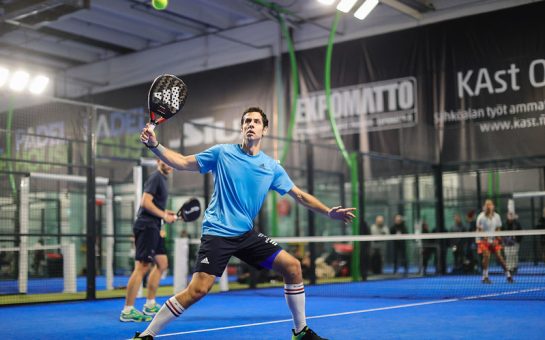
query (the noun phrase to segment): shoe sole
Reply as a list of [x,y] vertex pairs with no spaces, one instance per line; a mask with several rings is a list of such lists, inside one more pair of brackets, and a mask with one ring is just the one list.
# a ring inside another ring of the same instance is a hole
[[118,319],[122,322],[149,322],[152,320],[143,320],[129,319],[125,319],[122,317],[121,317]]
[[145,315],[150,316],[154,316],[158,313],[156,312],[148,312],[144,311],[142,313]]

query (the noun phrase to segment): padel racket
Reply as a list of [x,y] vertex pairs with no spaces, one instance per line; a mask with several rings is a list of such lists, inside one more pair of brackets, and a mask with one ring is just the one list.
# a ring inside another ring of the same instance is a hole
[[195,198],[191,198],[183,204],[180,208],[177,213],[178,219],[180,219],[186,222],[189,222],[194,221],[199,218],[199,217],[201,213],[201,206],[199,201]]
[[167,74],[163,74],[154,79],[148,93],[148,105],[150,121],[150,129],[153,130],[156,125],[160,124],[180,112],[184,106],[188,92],[188,89],[185,83],[179,78],[173,75]]

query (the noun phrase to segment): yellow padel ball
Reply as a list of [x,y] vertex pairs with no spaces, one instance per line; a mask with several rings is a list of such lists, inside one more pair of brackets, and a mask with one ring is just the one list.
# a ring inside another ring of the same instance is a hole
[[167,8],[168,4],[168,0],[152,0],[152,2],[151,3],[153,8],[157,10],[163,10]]

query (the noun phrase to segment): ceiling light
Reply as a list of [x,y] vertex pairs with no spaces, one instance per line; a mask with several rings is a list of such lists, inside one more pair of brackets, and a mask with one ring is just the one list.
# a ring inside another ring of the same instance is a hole
[[349,12],[356,3],[359,0],[341,0],[337,6],[337,10],[341,11],[346,13]]
[[379,1],[377,0],[366,0],[358,9],[354,14],[355,17],[361,20],[364,20],[369,14],[377,5]]
[[39,94],[43,93],[49,82],[49,78],[43,75],[37,75],[32,81],[29,88],[29,91],[34,94]]
[[30,77],[30,76],[27,72],[23,71],[16,71],[12,76],[10,80],[10,88],[15,91],[22,91],[26,86]]
[[9,75],[9,70],[3,67],[0,67],[0,87],[2,87],[5,83],[6,85]]

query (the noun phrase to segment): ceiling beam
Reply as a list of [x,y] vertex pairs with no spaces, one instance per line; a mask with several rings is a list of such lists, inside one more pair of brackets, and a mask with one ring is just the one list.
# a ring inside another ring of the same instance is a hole
[[9,66],[11,65],[15,67],[23,65],[29,65],[34,68],[45,69],[54,73],[58,72],[62,72],[63,70],[68,68],[67,63],[49,58],[45,58],[22,52],[17,52],[12,50],[4,49],[0,49],[0,63],[5,66]]
[[65,68],[73,67],[86,64],[80,60],[75,59],[68,56],[60,56],[56,54],[48,53],[50,52],[39,51],[3,42],[0,42],[0,47],[5,51],[11,51],[15,53],[26,54],[40,57],[46,59],[50,59],[65,64]]
[[205,28],[225,29],[234,26],[236,23],[233,17],[219,8],[202,4],[198,1],[190,0],[179,0],[175,1],[170,1],[167,10],[161,12],[165,14],[173,14],[191,20]]
[[43,33],[49,35],[59,38],[74,41],[83,44],[90,45],[94,47],[104,49],[115,52],[119,54],[124,54],[133,52],[137,51],[135,49],[126,47],[92,38],[53,28],[54,27],[42,27],[37,30]]
[[[37,32],[25,32],[17,31],[1,37],[0,42],[11,45],[42,53],[45,53],[56,56],[65,57],[69,56],[72,59],[83,63],[96,62],[100,57],[100,50],[91,51],[71,46],[61,41],[56,38],[46,36]],[[71,50],[69,54],[66,53],[67,50]]]
[[174,20],[169,16],[159,11],[157,11],[142,3],[131,4],[131,2],[116,0],[94,0],[91,4],[91,9],[98,9],[129,20],[142,23],[148,26],[152,26],[158,28],[171,32],[177,35],[182,35],[186,36],[199,35],[205,32],[201,26],[195,25],[188,21],[182,19]]
[[59,30],[77,32],[83,36],[121,46],[135,50],[141,50],[146,48],[150,42],[148,40],[121,32],[117,31],[117,32],[107,28],[74,19],[68,19],[66,20],[61,20],[51,23],[49,26]]
[[380,2],[393,8],[403,13],[412,17],[417,20],[421,20],[423,18],[422,13],[415,9],[397,0],[380,0]]
[[147,25],[143,28],[141,23],[131,20],[127,20],[123,18],[98,9],[91,10],[83,10],[73,14],[70,17],[93,24],[106,27],[113,30],[140,37],[144,39],[147,39],[159,42],[163,44],[172,41],[176,39],[176,35],[166,30]]

